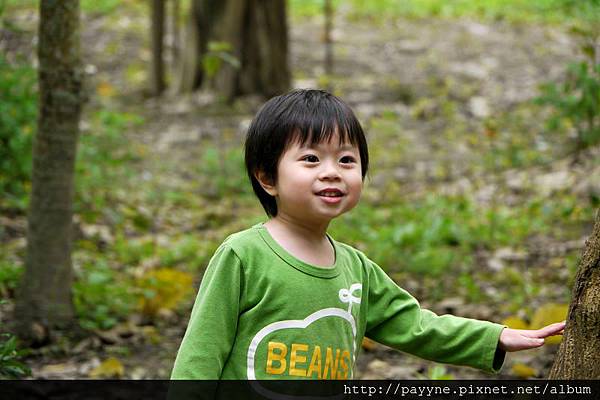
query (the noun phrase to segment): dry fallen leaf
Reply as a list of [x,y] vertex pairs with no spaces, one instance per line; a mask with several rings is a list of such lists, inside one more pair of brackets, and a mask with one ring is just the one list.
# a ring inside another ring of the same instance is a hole
[[535,369],[524,364],[520,363],[517,363],[512,366],[511,371],[513,375],[522,379],[527,379],[536,376],[537,372]]
[[114,357],[110,357],[104,361],[98,366],[89,372],[89,377],[98,379],[99,378],[120,378],[124,376],[124,367],[122,363],[118,359]]
[[163,268],[147,272],[144,276],[139,279],[139,286],[146,294],[140,297],[140,307],[143,314],[150,317],[156,317],[161,309],[173,309],[189,295],[192,291],[193,276],[189,273],[169,268]]
[[362,342],[362,348],[367,351],[373,351],[376,349],[377,345],[377,343],[370,339],[365,337]]
[[102,82],[97,85],[96,90],[97,94],[102,97],[110,97],[114,95],[115,91],[114,87],[110,84],[107,82]]

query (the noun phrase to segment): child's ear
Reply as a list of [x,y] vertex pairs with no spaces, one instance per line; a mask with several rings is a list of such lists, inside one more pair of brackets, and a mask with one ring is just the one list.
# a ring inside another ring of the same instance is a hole
[[274,197],[277,195],[277,191],[274,184],[273,180],[267,177],[267,176],[263,171],[259,171],[255,173],[255,177],[263,189],[270,195]]

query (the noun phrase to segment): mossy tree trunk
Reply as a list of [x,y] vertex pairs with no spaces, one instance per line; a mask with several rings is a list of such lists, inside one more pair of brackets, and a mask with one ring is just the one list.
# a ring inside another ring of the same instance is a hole
[[[179,93],[188,92],[206,85],[211,87],[226,98],[230,100],[240,95],[249,94],[258,94],[268,97],[285,92],[290,86],[290,75],[288,63],[288,33],[286,17],[286,0],[194,0],[185,31],[185,42],[182,48],[180,68],[176,78],[176,89]],[[239,67],[223,61],[215,76],[208,79],[202,68],[202,59],[208,52],[210,42],[228,43],[230,47],[229,53],[239,61]]]
[[600,379],[600,209],[596,216],[596,220],[592,234],[586,244],[579,265],[568,314],[566,327],[559,350],[549,375],[549,379]]
[[39,112],[37,133],[34,139],[33,156],[32,190],[28,216],[27,251],[24,276],[17,295],[16,310],[17,331],[22,338],[37,341],[46,341],[54,328],[69,328],[74,326],[74,310],[71,291],[72,279],[71,245],[72,239],[72,206],[74,187],[74,168],[82,100],[82,72],[80,58],[79,27],[79,0],[63,0],[59,1],[41,0],[40,5],[39,39],[38,46],[39,70]]

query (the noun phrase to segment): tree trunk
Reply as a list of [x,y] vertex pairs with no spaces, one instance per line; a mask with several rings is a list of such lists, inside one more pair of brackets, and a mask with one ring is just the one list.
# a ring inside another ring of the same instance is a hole
[[559,350],[549,375],[549,379],[600,379],[600,209],[597,214],[594,228],[590,238],[586,243],[578,268],[565,330]]
[[[171,55],[172,63],[172,67],[178,65],[179,61],[180,49],[180,28],[179,30],[180,5],[179,0],[172,0],[171,26],[172,44]],[[172,72],[174,69],[172,68]]]
[[[229,100],[243,94],[259,94],[269,97],[284,92],[289,89],[291,79],[288,64],[288,39],[285,0],[194,0],[186,32],[185,47],[182,51],[182,59],[177,88],[179,92],[189,92],[202,86],[209,86]],[[207,53],[210,42],[226,42],[231,46],[230,54],[240,62],[239,68],[225,61],[221,65],[216,75],[209,80],[204,76],[201,65],[201,60]]]
[[330,76],[333,72],[333,45],[331,36],[333,21],[333,12],[332,7],[331,0],[324,0],[324,41],[325,47],[324,68],[325,74]]
[[40,2],[40,17],[38,50],[39,66],[39,107],[38,130],[34,140],[33,155],[32,190],[28,216],[27,251],[24,276],[20,286],[16,306],[17,331],[22,338],[37,341],[46,341],[53,328],[66,328],[74,326],[74,311],[71,292],[72,278],[71,246],[72,224],[72,203],[74,188],[74,167],[82,98],[82,72],[80,60],[79,25],[79,0],[50,1],[44,0]]
[[151,88],[153,96],[158,96],[165,90],[165,79],[163,53],[163,48],[165,28],[165,0],[153,0],[151,13],[152,15],[151,31],[152,45],[152,57],[151,80]]

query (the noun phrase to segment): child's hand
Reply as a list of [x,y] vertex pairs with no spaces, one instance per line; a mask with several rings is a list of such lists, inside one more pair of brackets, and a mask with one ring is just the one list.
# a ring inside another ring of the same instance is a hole
[[523,350],[540,347],[544,344],[544,338],[550,336],[562,334],[565,326],[565,321],[552,324],[537,330],[521,330],[506,328],[501,333],[499,341],[499,348],[505,351],[510,352]]

